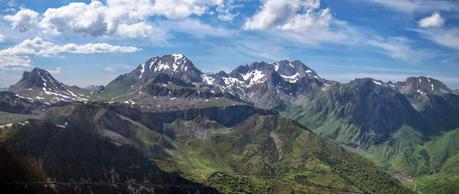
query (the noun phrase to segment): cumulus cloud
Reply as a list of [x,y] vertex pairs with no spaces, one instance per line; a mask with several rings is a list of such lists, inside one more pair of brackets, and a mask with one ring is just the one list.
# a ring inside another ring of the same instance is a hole
[[354,32],[351,27],[344,22],[334,19],[331,14],[330,9],[326,8],[324,9],[320,8],[320,0],[298,0],[292,1],[268,0],[264,0],[259,10],[251,17],[246,21],[242,27],[245,30],[255,30],[273,32],[272,35],[283,37],[294,42],[311,45],[317,45],[324,42],[337,43],[352,43],[352,35]]
[[57,54],[64,53],[77,53],[81,54],[102,53],[128,53],[135,52],[139,50],[139,48],[133,47],[127,47],[115,45],[104,43],[90,43],[81,45],[70,43],[63,45],[57,45],[51,42],[44,41],[40,38],[36,38],[32,39],[27,39],[16,45],[12,47],[0,50],[0,69],[13,69],[31,67],[31,58],[38,56],[49,57]]
[[272,28],[289,30],[302,31],[317,24],[322,24],[327,25],[330,21],[330,16],[329,11],[325,10],[320,11],[316,11],[320,6],[320,0],[304,0],[290,1],[268,0],[264,0],[259,11],[253,16],[247,20],[243,26],[243,29],[250,30],[263,30]]
[[21,10],[14,15],[5,16],[5,20],[10,21],[13,27],[23,32],[29,30],[37,23],[44,32],[57,35],[66,32],[71,32],[88,36],[117,36],[127,38],[144,38],[151,37],[155,40],[164,40],[167,36],[165,31],[156,26],[149,23],[148,18],[155,16],[162,16],[171,20],[179,20],[194,15],[199,16],[206,13],[211,9],[215,9],[224,19],[228,20],[232,19],[226,5],[223,0],[195,0],[191,1],[187,0],[108,0],[104,2],[95,0],[88,3],[78,2],[70,3],[60,7],[47,9],[41,16],[37,13],[28,9]]
[[46,10],[43,15],[43,19],[41,20],[40,25],[46,32],[49,32],[54,34],[58,34],[65,31],[72,31],[76,33],[79,33],[96,36],[106,34],[108,31],[108,25],[104,18],[104,12],[105,8],[102,2],[94,1],[88,4],[82,3],[71,3],[65,6],[57,8],[51,8]]
[[30,29],[35,25],[36,25],[39,13],[29,9],[23,9],[19,11],[14,15],[8,15],[4,16],[5,20],[10,22],[12,26],[13,29],[18,30],[22,32],[28,31]]
[[433,27],[442,27],[445,21],[443,17],[438,13],[434,13],[430,16],[422,19],[418,22],[420,27],[426,28]]

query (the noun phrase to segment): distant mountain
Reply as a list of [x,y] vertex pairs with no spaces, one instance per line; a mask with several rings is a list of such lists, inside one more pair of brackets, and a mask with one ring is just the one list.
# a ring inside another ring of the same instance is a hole
[[102,85],[91,85],[85,88],[85,89],[89,91],[91,93],[97,93],[95,94],[99,93],[103,92],[103,91],[105,87]]
[[440,81],[433,78],[423,77],[410,77],[404,82],[399,82],[396,84],[399,91],[407,97],[415,109],[417,109],[429,123],[431,128],[435,129],[438,131],[452,129],[459,127],[459,111],[459,97],[453,91]]
[[202,72],[196,68],[190,60],[181,54],[173,54],[171,55],[167,55],[160,57],[154,57],[148,60],[143,64],[139,65],[136,69],[129,73],[121,75],[111,82],[105,87],[105,93],[117,95],[126,94],[138,90],[144,84],[150,80],[161,74],[165,74],[172,78],[180,79],[189,84],[195,83],[202,82],[202,77],[201,79]]
[[315,129],[317,133],[331,137],[344,144],[353,147],[364,148],[385,141],[389,135],[404,125],[408,125],[413,126],[422,131],[427,131],[426,123],[405,97],[393,89],[393,85],[389,85],[377,80],[367,78],[363,79],[357,79],[345,84],[340,84],[330,87],[323,91],[311,101],[305,105],[303,109],[290,111],[290,117]]
[[448,193],[457,189],[458,185],[453,182],[459,181],[454,175],[459,169],[452,167],[451,164],[457,164],[459,151],[452,151],[458,148],[455,142],[459,140],[457,134],[459,127],[459,96],[454,94],[443,83],[431,78],[421,77],[417,78],[408,78],[406,82],[392,83],[385,83],[372,79],[358,79],[345,84],[339,84],[321,91],[310,101],[301,106],[287,108],[283,114],[311,128],[317,133],[333,139],[340,144],[355,150],[401,178],[408,185],[417,186],[416,190],[429,193],[438,190]]
[[30,99],[35,100],[42,101],[48,103],[66,102],[75,101],[88,101],[88,91],[82,89],[75,86],[68,86],[56,80],[48,71],[39,68],[35,68],[29,72],[25,72],[20,80],[14,85],[10,86],[9,91],[13,92],[20,95]]
[[424,94],[436,94],[436,95],[449,93],[453,93],[453,91],[444,84],[438,80],[436,79],[422,76],[420,77],[411,77],[407,78],[405,82],[397,82],[396,85],[397,89],[403,94],[407,95]]
[[[4,123],[3,128],[15,126],[27,119],[37,119],[41,122],[53,123],[60,128],[66,128],[68,123],[86,123],[78,129],[88,128],[116,145],[129,144],[161,168],[178,172],[184,178],[216,188],[219,192],[247,192],[251,193],[282,192],[361,192],[365,193],[394,192],[403,190],[398,184],[365,161],[347,152],[343,148],[324,139],[328,138],[376,163],[380,167],[417,191],[430,193],[436,190],[446,193],[457,190],[459,180],[456,176],[459,150],[459,96],[439,80],[428,77],[411,77],[403,82],[385,82],[369,78],[356,79],[348,83],[340,83],[324,79],[300,61],[257,62],[240,66],[230,72],[203,73],[186,57],[180,53],[151,58],[130,72],[119,76],[106,86],[93,86],[86,89],[66,86],[56,80],[44,70],[36,69],[25,73],[22,79],[10,88],[13,93],[0,93],[0,123]],[[268,177],[277,181],[266,181],[260,177]],[[375,173],[381,175],[382,179],[375,179]]]
[[290,61],[284,60],[274,63],[258,62],[248,65],[240,66],[228,74],[204,74],[204,79],[207,84],[215,86],[230,93],[235,94],[246,100],[253,102],[257,106],[265,108],[282,108],[286,102],[297,104],[303,103],[305,99],[309,98],[317,91],[324,87],[327,87],[335,83],[321,78],[311,69],[299,61]]
[[321,78],[311,69],[299,61],[280,61],[275,63],[257,62],[250,65],[240,66],[230,73],[221,72],[216,74],[208,73],[203,73],[195,67],[191,61],[181,54],[174,54],[160,57],[154,57],[139,66],[131,72],[118,77],[107,85],[104,92],[107,96],[114,95],[126,95],[137,91],[147,85],[151,85],[151,81],[162,74],[167,75],[170,79],[179,80],[185,83],[190,87],[207,87],[215,92],[221,92],[230,94],[239,98],[242,100],[255,103],[259,107],[267,108],[282,107],[285,102],[303,103],[305,99],[310,97],[315,91],[319,90],[323,87],[327,87],[335,83]]

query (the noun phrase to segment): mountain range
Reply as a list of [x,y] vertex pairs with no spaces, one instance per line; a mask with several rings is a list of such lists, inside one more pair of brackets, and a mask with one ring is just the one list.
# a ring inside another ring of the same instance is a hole
[[410,77],[402,82],[384,82],[370,78],[361,78],[345,83],[324,79],[300,61],[257,62],[240,66],[230,72],[203,73],[183,54],[173,54],[149,59],[130,72],[119,76],[105,86],[82,88],[61,83],[45,70],[36,68],[23,74],[22,79],[10,87],[8,92],[0,92],[0,133],[1,167],[6,173],[2,177],[0,190],[23,193],[37,192],[124,193],[148,192],[171,193],[177,192],[234,193],[406,193],[414,192],[431,193],[453,193],[459,189],[459,95],[437,79],[426,77]]

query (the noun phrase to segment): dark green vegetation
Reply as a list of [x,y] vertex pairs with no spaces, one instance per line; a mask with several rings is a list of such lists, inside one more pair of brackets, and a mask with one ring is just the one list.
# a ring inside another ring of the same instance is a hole
[[[88,104],[73,103],[65,106],[52,108],[41,115],[41,119],[18,123],[1,130],[1,145],[5,155],[2,167],[26,174],[16,174],[11,171],[3,178],[20,182],[46,183],[60,192],[68,191],[70,185],[77,187],[80,191],[102,193],[116,191],[127,192],[134,191],[147,192],[153,190],[160,193],[172,193],[178,190],[185,191],[197,190],[206,193],[213,190],[202,185],[207,185],[225,193],[279,193],[293,191],[301,193],[313,192],[318,193],[405,193],[409,191],[399,182],[364,159],[325,139],[319,137],[291,120],[285,119],[272,112],[256,109],[250,106],[211,107],[204,109],[184,110],[168,112],[151,112],[124,105],[109,105],[104,103]],[[22,191],[22,184],[3,185],[6,191]],[[35,184],[27,192],[42,192],[48,188]],[[18,163],[24,166],[11,165]]]
[[459,188],[459,96],[438,80],[426,77],[408,78],[406,82],[386,83],[369,78],[356,80],[343,84],[321,78],[311,69],[299,61],[260,62],[238,67],[230,73],[202,73],[182,54],[151,58],[131,72],[120,76],[105,86],[92,86],[85,89],[65,85],[57,81],[47,71],[36,69],[25,73],[22,79],[10,88],[10,92],[0,92],[0,148],[3,176],[0,190],[10,193],[32,192],[85,193],[177,193],[197,192],[248,193],[410,193],[414,191],[425,193],[455,193]]
[[331,138],[347,148],[361,154],[385,169],[413,189],[425,193],[434,193],[440,191],[444,193],[453,193],[458,190],[459,160],[458,134],[459,120],[459,97],[453,94],[437,93],[422,93],[418,91],[402,94],[390,87],[374,84],[372,79],[364,79],[354,81],[348,84],[337,85],[317,94],[316,98],[302,107],[295,106],[286,109],[283,114],[288,117],[292,118],[311,128],[320,135]]

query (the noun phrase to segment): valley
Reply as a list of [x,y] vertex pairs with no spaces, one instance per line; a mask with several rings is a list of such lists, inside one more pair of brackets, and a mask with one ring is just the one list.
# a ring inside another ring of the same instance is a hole
[[61,83],[45,70],[37,68],[23,74],[22,79],[0,94],[0,166],[5,173],[2,178],[0,190],[17,193],[28,193],[32,192],[55,193],[77,192],[82,193],[143,193],[147,192],[166,193],[406,193],[453,193],[459,189],[459,95],[439,80],[428,77],[409,77],[403,82],[384,82],[370,78],[361,78],[345,83],[324,79],[300,61],[256,62],[238,67],[231,72],[203,73],[182,53],[150,58],[130,72],[119,76],[105,86],[82,88]]

